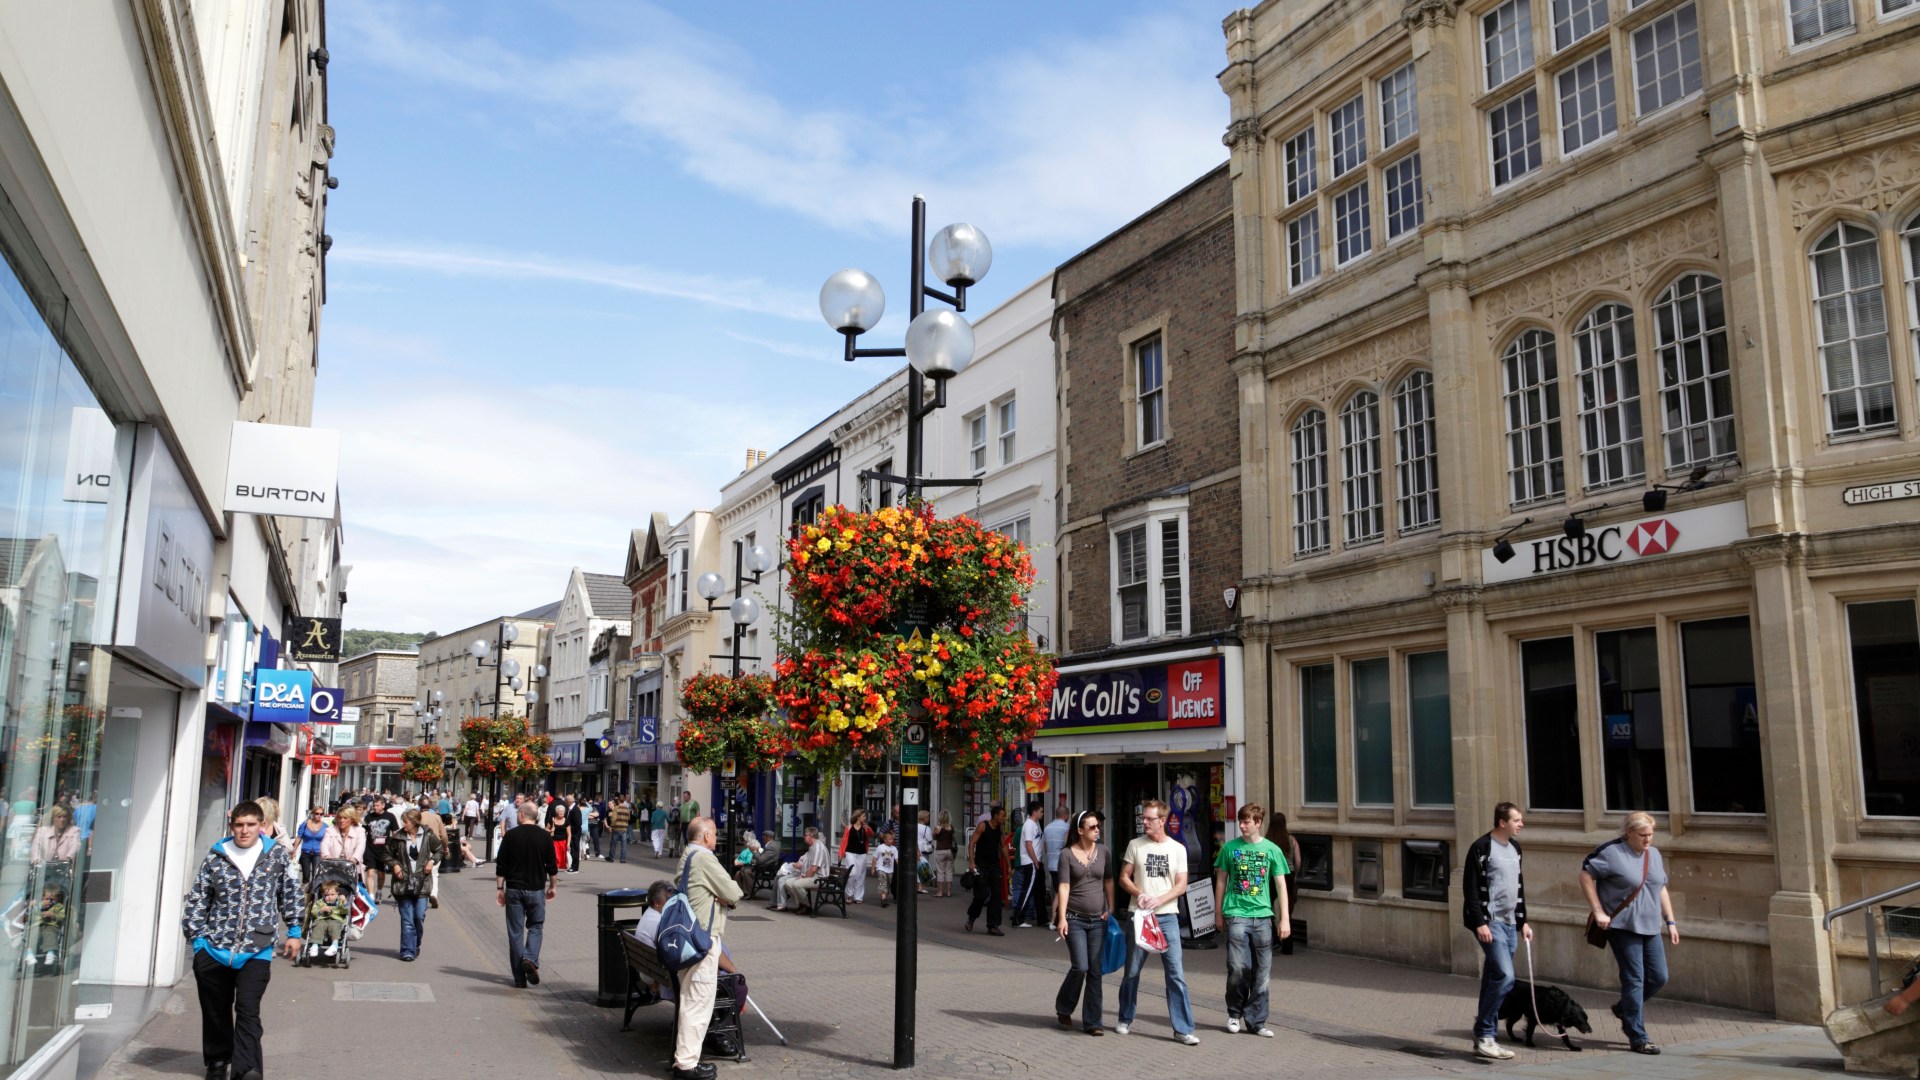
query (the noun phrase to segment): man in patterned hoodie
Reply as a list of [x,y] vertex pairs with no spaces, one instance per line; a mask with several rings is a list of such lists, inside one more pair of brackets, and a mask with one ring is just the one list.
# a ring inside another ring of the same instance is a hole
[[203,1018],[203,1051],[207,1080],[228,1080],[230,1067],[238,1080],[262,1080],[260,1004],[268,983],[280,924],[287,926],[283,952],[290,958],[297,954],[302,904],[289,846],[261,836],[263,813],[257,802],[243,801],[229,814],[232,835],[217,842],[202,861],[188,896],[182,920],[183,931],[194,949],[193,966]]

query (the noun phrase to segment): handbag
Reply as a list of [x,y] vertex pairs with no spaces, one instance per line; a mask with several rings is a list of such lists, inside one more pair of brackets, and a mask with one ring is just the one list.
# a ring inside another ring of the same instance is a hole
[[[1650,867],[1651,845],[1643,857],[1643,873],[1639,884],[1609,914],[1609,919],[1616,917],[1633,902],[1644,887]],[[1606,948],[1608,944],[1608,931],[1600,927],[1595,917],[1589,912],[1585,929],[1585,937],[1588,944],[1597,948]]]
[[975,888],[978,878],[976,871],[969,869],[960,874],[959,883],[962,888],[970,891]]
[[1116,916],[1110,913],[1107,918],[1105,928],[1105,937],[1101,958],[1100,969],[1103,975],[1111,974],[1120,970],[1125,966],[1127,955],[1127,942],[1126,933]]

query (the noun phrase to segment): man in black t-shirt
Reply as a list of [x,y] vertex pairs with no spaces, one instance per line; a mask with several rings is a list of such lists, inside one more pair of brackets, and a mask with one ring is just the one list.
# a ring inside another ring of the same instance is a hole
[[375,796],[372,802],[372,809],[363,822],[366,833],[366,847],[365,866],[372,880],[370,886],[377,896],[386,886],[389,875],[390,858],[388,846],[391,838],[399,832],[399,819],[388,810],[385,798]]
[[[554,849],[557,864],[563,862],[567,857],[561,853],[571,852],[572,816],[571,808],[564,799],[556,799],[548,805],[546,813],[546,826],[550,834],[549,840]],[[559,865],[560,872],[577,873],[577,868],[567,865]]]
[[539,983],[539,960],[546,904],[555,897],[556,853],[552,835],[539,824],[539,809],[528,803],[519,810],[519,825],[505,833],[496,862],[497,902],[505,911],[509,939],[509,957],[514,986],[520,988]]

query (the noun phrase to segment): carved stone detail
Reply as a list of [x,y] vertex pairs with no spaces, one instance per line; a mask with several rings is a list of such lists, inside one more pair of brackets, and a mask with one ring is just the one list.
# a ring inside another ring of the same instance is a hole
[[1263,137],[1261,124],[1255,119],[1248,116],[1232,121],[1223,137],[1222,143],[1230,148],[1248,140],[1259,142]]
[[1432,599],[1443,611],[1452,612],[1458,610],[1477,610],[1482,606],[1483,590],[1480,586],[1467,585],[1451,587],[1437,590],[1432,594]]
[[1737,543],[1733,550],[1751,572],[1785,564],[1797,565],[1805,562],[1809,549],[1808,537],[1800,532],[1759,537]]
[[1578,254],[1559,263],[1483,293],[1478,299],[1489,341],[1510,332],[1512,322],[1525,316],[1557,321],[1566,315],[1568,306],[1591,289],[1611,287],[1630,292],[1646,287],[1654,270],[1677,254],[1699,255],[1711,259],[1718,258],[1721,246],[1717,210],[1712,207],[1700,207]]
[[1786,182],[1788,208],[1794,229],[1801,229],[1815,216],[1832,207],[1849,207],[1873,214],[1889,209],[1920,183],[1920,140],[1910,140],[1858,152],[1793,173]]
[[1393,329],[1317,361],[1311,361],[1282,379],[1294,383],[1287,396],[1312,398],[1330,410],[1339,407],[1330,397],[1347,382],[1356,381],[1373,384],[1385,397],[1393,388],[1380,385],[1393,369],[1407,361],[1426,363],[1431,359],[1430,332],[1426,321],[1422,319]]
[[1410,32],[1424,26],[1432,28],[1453,26],[1461,0],[1411,0],[1404,6],[1401,18],[1403,24]]

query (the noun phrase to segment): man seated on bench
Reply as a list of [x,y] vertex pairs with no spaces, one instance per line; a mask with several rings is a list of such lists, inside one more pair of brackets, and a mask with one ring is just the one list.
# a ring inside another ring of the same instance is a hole
[[746,838],[746,844],[752,853],[751,859],[741,862],[734,877],[745,895],[752,896],[756,889],[755,882],[756,875],[768,873],[780,865],[779,845],[773,832],[765,831],[757,842],[750,836]]
[[775,903],[769,906],[771,910],[787,910],[791,900],[793,910],[801,910],[811,904],[813,893],[829,870],[832,859],[816,827],[808,827],[804,835],[809,850],[793,864],[794,873],[776,879]]
[[[650,950],[656,946],[658,926],[665,903],[671,898],[675,891],[675,883],[664,880],[659,880],[650,885],[647,894],[647,907],[633,932],[635,937]],[[670,1001],[675,999],[675,988],[670,984],[665,986],[654,985],[650,987],[658,1000]],[[737,973],[737,969],[722,943],[718,965],[723,972]]]

